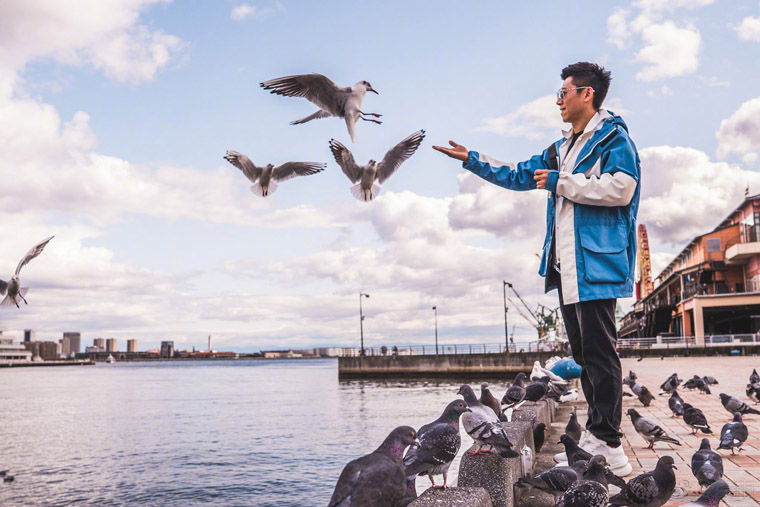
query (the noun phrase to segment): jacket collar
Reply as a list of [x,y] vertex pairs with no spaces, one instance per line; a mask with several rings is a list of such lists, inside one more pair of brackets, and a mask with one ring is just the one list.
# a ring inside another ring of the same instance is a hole
[[[588,133],[593,132],[599,129],[602,125],[605,120],[612,117],[608,111],[604,109],[599,109],[591,118],[584,129],[583,132],[584,135]],[[571,137],[573,133],[572,128],[566,130],[562,130],[563,136],[567,139]]]

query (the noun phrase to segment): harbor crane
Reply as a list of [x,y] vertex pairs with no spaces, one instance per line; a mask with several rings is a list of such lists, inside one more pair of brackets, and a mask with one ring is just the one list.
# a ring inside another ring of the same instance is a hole
[[511,283],[504,281],[505,285],[509,287],[527,312],[528,316],[523,312],[519,305],[514,302],[511,297],[508,298],[521,316],[527,321],[537,330],[539,340],[544,340],[550,331],[556,331],[558,322],[558,314],[559,308],[553,309],[539,303],[536,310],[531,309],[525,301],[519,294]]

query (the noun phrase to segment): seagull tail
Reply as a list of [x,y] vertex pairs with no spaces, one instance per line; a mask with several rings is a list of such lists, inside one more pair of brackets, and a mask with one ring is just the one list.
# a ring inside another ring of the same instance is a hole
[[370,201],[380,193],[381,187],[376,184],[373,184],[370,190],[366,191],[361,188],[361,183],[355,185],[350,188],[351,194],[358,200],[367,202]]
[[257,182],[249,187],[253,194],[260,197],[266,197],[274,192],[277,188],[277,183],[273,178],[269,183],[266,189],[262,187],[260,182]]
[[[25,297],[29,290],[29,288],[27,287],[22,287],[19,289],[19,293],[21,297]],[[760,413],[759,411],[758,413]]]
[[4,299],[0,302],[0,306],[18,306],[14,298],[9,295],[6,295]]

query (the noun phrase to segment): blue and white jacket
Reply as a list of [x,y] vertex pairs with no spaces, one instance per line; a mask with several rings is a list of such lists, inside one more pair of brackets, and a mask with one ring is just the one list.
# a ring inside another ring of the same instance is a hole
[[[534,172],[539,169],[550,169],[547,185],[549,192],[546,217],[546,233],[539,275],[546,276],[552,243],[559,264],[563,301],[568,304],[592,300],[632,296],[636,246],[636,225],[640,188],[640,162],[635,145],[629,137],[627,127],[621,117],[601,109],[592,118],[573,147],[569,150],[571,131],[565,132],[565,136],[544,152],[518,164],[502,163],[472,150],[463,167],[488,181],[508,189],[521,191],[535,189]],[[547,284],[547,292],[555,288],[557,284]]]

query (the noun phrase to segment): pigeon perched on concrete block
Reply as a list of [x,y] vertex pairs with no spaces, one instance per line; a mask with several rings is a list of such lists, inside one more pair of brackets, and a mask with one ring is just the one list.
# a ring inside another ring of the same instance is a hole
[[447,482],[448,469],[455,458],[461,445],[461,440],[459,428],[459,419],[461,414],[472,411],[464,401],[458,399],[449,403],[439,418],[432,422],[421,427],[417,434],[420,445],[411,445],[403,460],[404,467],[407,478],[412,478],[418,475],[428,475],[433,487],[438,487],[434,480],[434,475],[443,475],[443,483],[442,488],[448,487]]
[[637,476],[630,480],[618,494],[610,498],[610,506],[659,507],[665,504],[671,497],[674,491],[676,483],[675,474],[673,470],[677,468],[671,455],[660,457],[654,470]]
[[481,395],[479,401],[484,405],[492,409],[497,416],[501,419],[502,414],[501,409],[501,405],[497,399],[493,395],[490,391],[488,382],[481,382]]
[[672,418],[673,417],[679,417],[683,416],[683,409],[684,401],[679,395],[677,390],[674,389],[671,393],[671,397],[669,398],[668,403],[669,407],[673,414]]
[[711,434],[712,432],[706,419],[702,411],[688,403],[684,403],[683,406],[684,411],[683,414],[683,421],[692,428],[692,434],[695,435],[699,430],[706,434]]
[[24,296],[26,295],[29,289],[28,287],[21,287],[19,276],[21,269],[29,262],[40,254],[48,243],[55,236],[51,236],[41,241],[31,248],[21,259],[18,264],[14,274],[7,283],[0,279],[0,295],[5,294],[5,298],[0,302],[0,306],[15,306],[20,309],[19,300],[23,301],[26,304],[28,304]]
[[526,393],[524,384],[525,374],[521,372],[517,374],[517,375],[513,383],[506,391],[500,402],[507,407],[505,408],[510,408],[515,406],[524,400]]
[[605,470],[607,463],[603,455],[597,455],[590,460],[583,479],[573,483],[562,496],[557,507],[606,507],[609,496]]
[[635,409],[632,408],[627,410],[627,415],[629,415],[635,429],[640,436],[650,443],[649,444],[646,449],[653,449],[653,447],[656,442],[666,442],[681,446],[680,442],[676,439],[670,436],[658,425],[652,421],[640,415]]
[[720,443],[717,449],[730,449],[733,456],[735,447],[738,451],[742,451],[741,445],[748,439],[748,431],[747,427],[742,420],[742,415],[740,412],[736,412],[732,422],[725,424],[721,430],[720,439]]
[[570,415],[570,418],[565,428],[565,433],[569,435],[577,442],[579,442],[581,437],[582,429],[577,419],[577,414],[574,410]]
[[551,494],[554,498],[556,504],[563,494],[576,482],[582,479],[583,474],[586,470],[588,465],[587,461],[581,461],[572,466],[557,466],[549,469],[533,477],[527,477],[519,478],[515,485],[518,488],[534,488],[545,492]]
[[699,450],[694,453],[691,460],[691,469],[693,474],[698,481],[700,487],[706,487],[721,479],[723,475],[723,466],[722,457],[716,452],[710,449],[709,439],[703,437]]
[[502,426],[499,419],[490,408],[480,403],[471,387],[465,384],[461,386],[457,394],[462,395],[471,411],[463,414],[462,423],[465,430],[474,440],[474,446],[468,453],[473,455],[479,453],[495,452],[504,458],[520,457],[519,453],[515,451]]
[[410,445],[414,444],[419,445],[415,430],[408,426],[401,426],[394,429],[379,447],[374,452],[349,462],[344,468],[339,478],[332,496],[327,507],[349,507],[371,505],[383,505],[401,507],[407,492],[407,483],[402,462],[404,450]]
[[549,377],[545,376],[538,380],[530,383],[525,387],[526,394],[525,397],[525,401],[536,402],[540,401],[545,395],[548,389]]
[[533,437],[535,449],[536,453],[540,452],[545,440],[546,424],[542,422],[537,424],[533,428]]
[[687,504],[682,505],[681,507],[719,507],[722,499],[731,492],[727,484],[722,479],[709,486],[705,492],[696,500]]
[[760,415],[760,411],[754,409],[742,401],[735,397],[724,393],[720,393],[719,396],[721,400],[721,403],[726,410],[733,415],[734,413],[738,412],[743,415],[752,414]]

